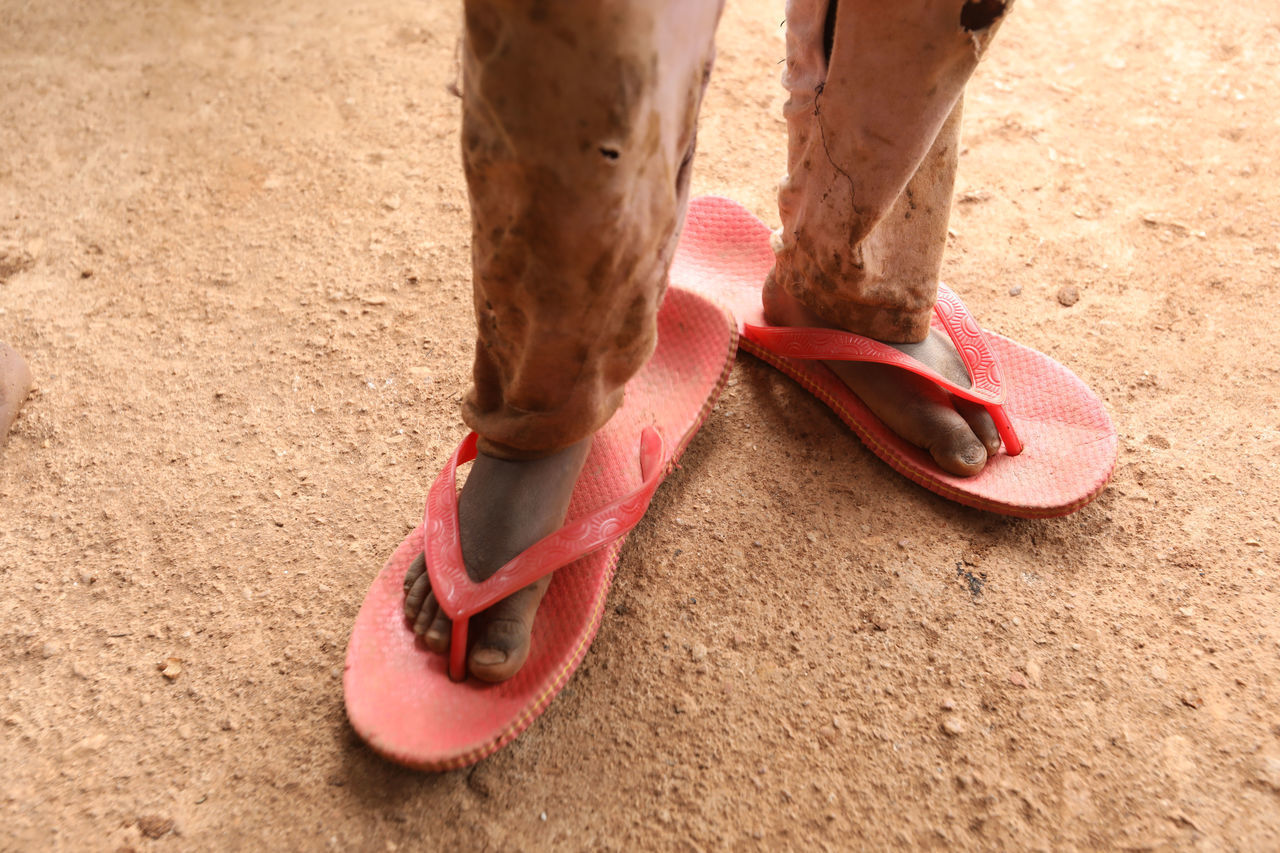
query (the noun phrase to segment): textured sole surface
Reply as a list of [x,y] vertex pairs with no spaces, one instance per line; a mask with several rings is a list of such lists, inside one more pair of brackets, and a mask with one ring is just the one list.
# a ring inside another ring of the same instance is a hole
[[[354,729],[375,751],[396,762],[423,770],[442,771],[470,765],[497,750],[525,730],[562,688],[581,661],[597,630],[622,544],[621,540],[556,572],[536,617],[529,660],[515,677],[501,684],[449,680],[446,658],[418,646],[403,614],[403,579],[412,560],[423,550],[421,525],[402,542],[373,583],[356,620],[348,648],[344,685],[347,713]],[[569,519],[582,515],[633,490],[640,483],[639,438],[642,427],[654,424],[666,442],[666,471],[670,470],[708,414],[728,376],[734,358],[736,334],[732,317],[720,306],[695,293],[671,287],[658,315],[659,343],[653,358],[628,385],[623,406],[597,435],[570,504]]]
[[[1102,491],[1115,465],[1117,434],[1101,401],[1070,371],[1047,356],[988,331],[987,340],[1002,367],[1009,395],[1005,407],[1026,449],[1014,458],[1002,452],[990,460],[981,474],[966,479],[942,472],[928,454],[896,436],[821,362],[790,360],[763,350],[743,338],[742,348],[783,371],[825,402],[877,456],[916,483],[947,498],[972,507],[1018,517],[1051,517],[1067,514],[1088,503]],[[731,309],[739,323],[765,324],[760,302],[761,285],[774,263],[768,227],[739,205],[729,199],[706,197],[692,201],[683,236],[672,267],[672,282],[702,291]]]

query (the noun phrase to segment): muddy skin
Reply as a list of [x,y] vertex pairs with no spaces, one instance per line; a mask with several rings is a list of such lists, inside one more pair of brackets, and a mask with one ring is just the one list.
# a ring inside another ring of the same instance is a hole
[[[542,459],[513,461],[479,453],[459,496],[459,521],[463,559],[473,581],[485,580],[521,551],[562,527],[572,493],[592,443],[590,437]],[[470,620],[468,666],[471,676],[495,683],[509,679],[519,671],[530,653],[530,635],[536,610],[552,577],[548,576],[502,600]],[[421,553],[411,565],[405,579],[405,616],[422,642],[435,653],[448,653],[452,625],[436,602]]]
[[8,345],[0,342],[0,448],[6,443],[9,429],[16,419],[19,410],[30,390],[32,382],[32,375],[24,360]]
[[[825,363],[891,429],[901,437],[928,452],[943,470],[958,476],[972,476],[981,472],[989,458],[999,450],[1000,438],[991,417],[981,406],[954,397],[927,380],[895,367],[875,364],[830,361]],[[932,330],[921,343],[890,344],[932,367],[957,384],[963,386],[969,384],[969,378],[957,352],[945,335]],[[802,305],[769,277],[764,290],[765,315],[769,322],[776,325],[835,328]]]

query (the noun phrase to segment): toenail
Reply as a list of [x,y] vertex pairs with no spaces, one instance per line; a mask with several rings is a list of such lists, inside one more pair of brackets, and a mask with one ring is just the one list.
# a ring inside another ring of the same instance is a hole
[[504,663],[508,658],[507,652],[494,648],[482,648],[475,650],[472,656],[473,663],[483,666],[494,666]]

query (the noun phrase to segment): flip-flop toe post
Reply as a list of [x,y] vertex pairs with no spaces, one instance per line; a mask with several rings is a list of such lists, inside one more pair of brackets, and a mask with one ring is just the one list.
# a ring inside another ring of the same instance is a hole
[[[1049,357],[981,328],[960,299],[948,287],[940,286],[932,324],[950,336],[969,372],[972,384],[960,387],[899,350],[874,340],[836,330],[772,327],[763,316],[761,288],[773,265],[769,228],[745,209],[729,199],[706,197],[692,200],[684,232],[672,266],[672,282],[700,289],[732,310],[739,325],[742,348],[782,371],[824,401],[878,457],[914,482],[952,500],[976,508],[1019,517],[1054,517],[1078,510],[1101,492],[1115,467],[1117,434],[1101,401],[1073,373]],[[823,360],[862,360],[894,365],[926,377],[957,396],[983,405],[991,414],[1002,439],[1002,449],[976,477],[959,477],[940,470],[929,454],[897,436],[823,364]]]
[[[623,406],[596,435],[572,497],[565,527],[533,545],[484,582],[471,582],[461,559],[454,472],[475,455],[474,437],[465,439],[429,490],[424,521],[406,537],[373,582],[351,633],[344,675],[344,695],[348,717],[355,731],[378,753],[401,764],[427,771],[444,771],[474,764],[514,739],[542,713],[579,665],[596,633],[625,535],[644,513],[654,493],[707,416],[731,369],[738,338],[733,319],[721,306],[701,295],[671,286],[658,315],[658,345],[648,364],[627,384]],[[554,573],[533,624],[529,659],[512,679],[491,685],[465,675],[466,633],[469,618],[503,597],[549,573]],[[411,562],[424,550],[433,591],[455,627],[449,656],[435,654],[418,643],[404,615],[404,579]]]

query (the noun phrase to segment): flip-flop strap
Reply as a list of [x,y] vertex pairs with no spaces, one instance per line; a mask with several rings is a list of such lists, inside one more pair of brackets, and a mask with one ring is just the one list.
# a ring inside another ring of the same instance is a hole
[[578,518],[530,546],[481,583],[472,581],[466,570],[461,552],[455,480],[457,467],[476,458],[477,434],[471,433],[462,442],[429,490],[424,517],[424,551],[432,590],[445,613],[453,620],[450,676],[458,680],[465,676],[466,632],[468,618],[552,572],[567,565],[623,536],[640,520],[663,477],[664,442],[656,429],[647,426],[641,433],[639,454],[642,482],[635,490],[589,515]]
[[1022,447],[1003,408],[1006,396],[999,364],[975,319],[957,295],[944,285],[940,285],[933,312],[955,346],[972,381],[969,388],[960,386],[929,366],[890,345],[862,336],[840,330],[816,328],[761,326],[744,323],[744,337],[775,354],[794,359],[853,361],[877,363],[898,367],[926,378],[958,397],[983,405],[992,416],[1009,456],[1021,453]]

